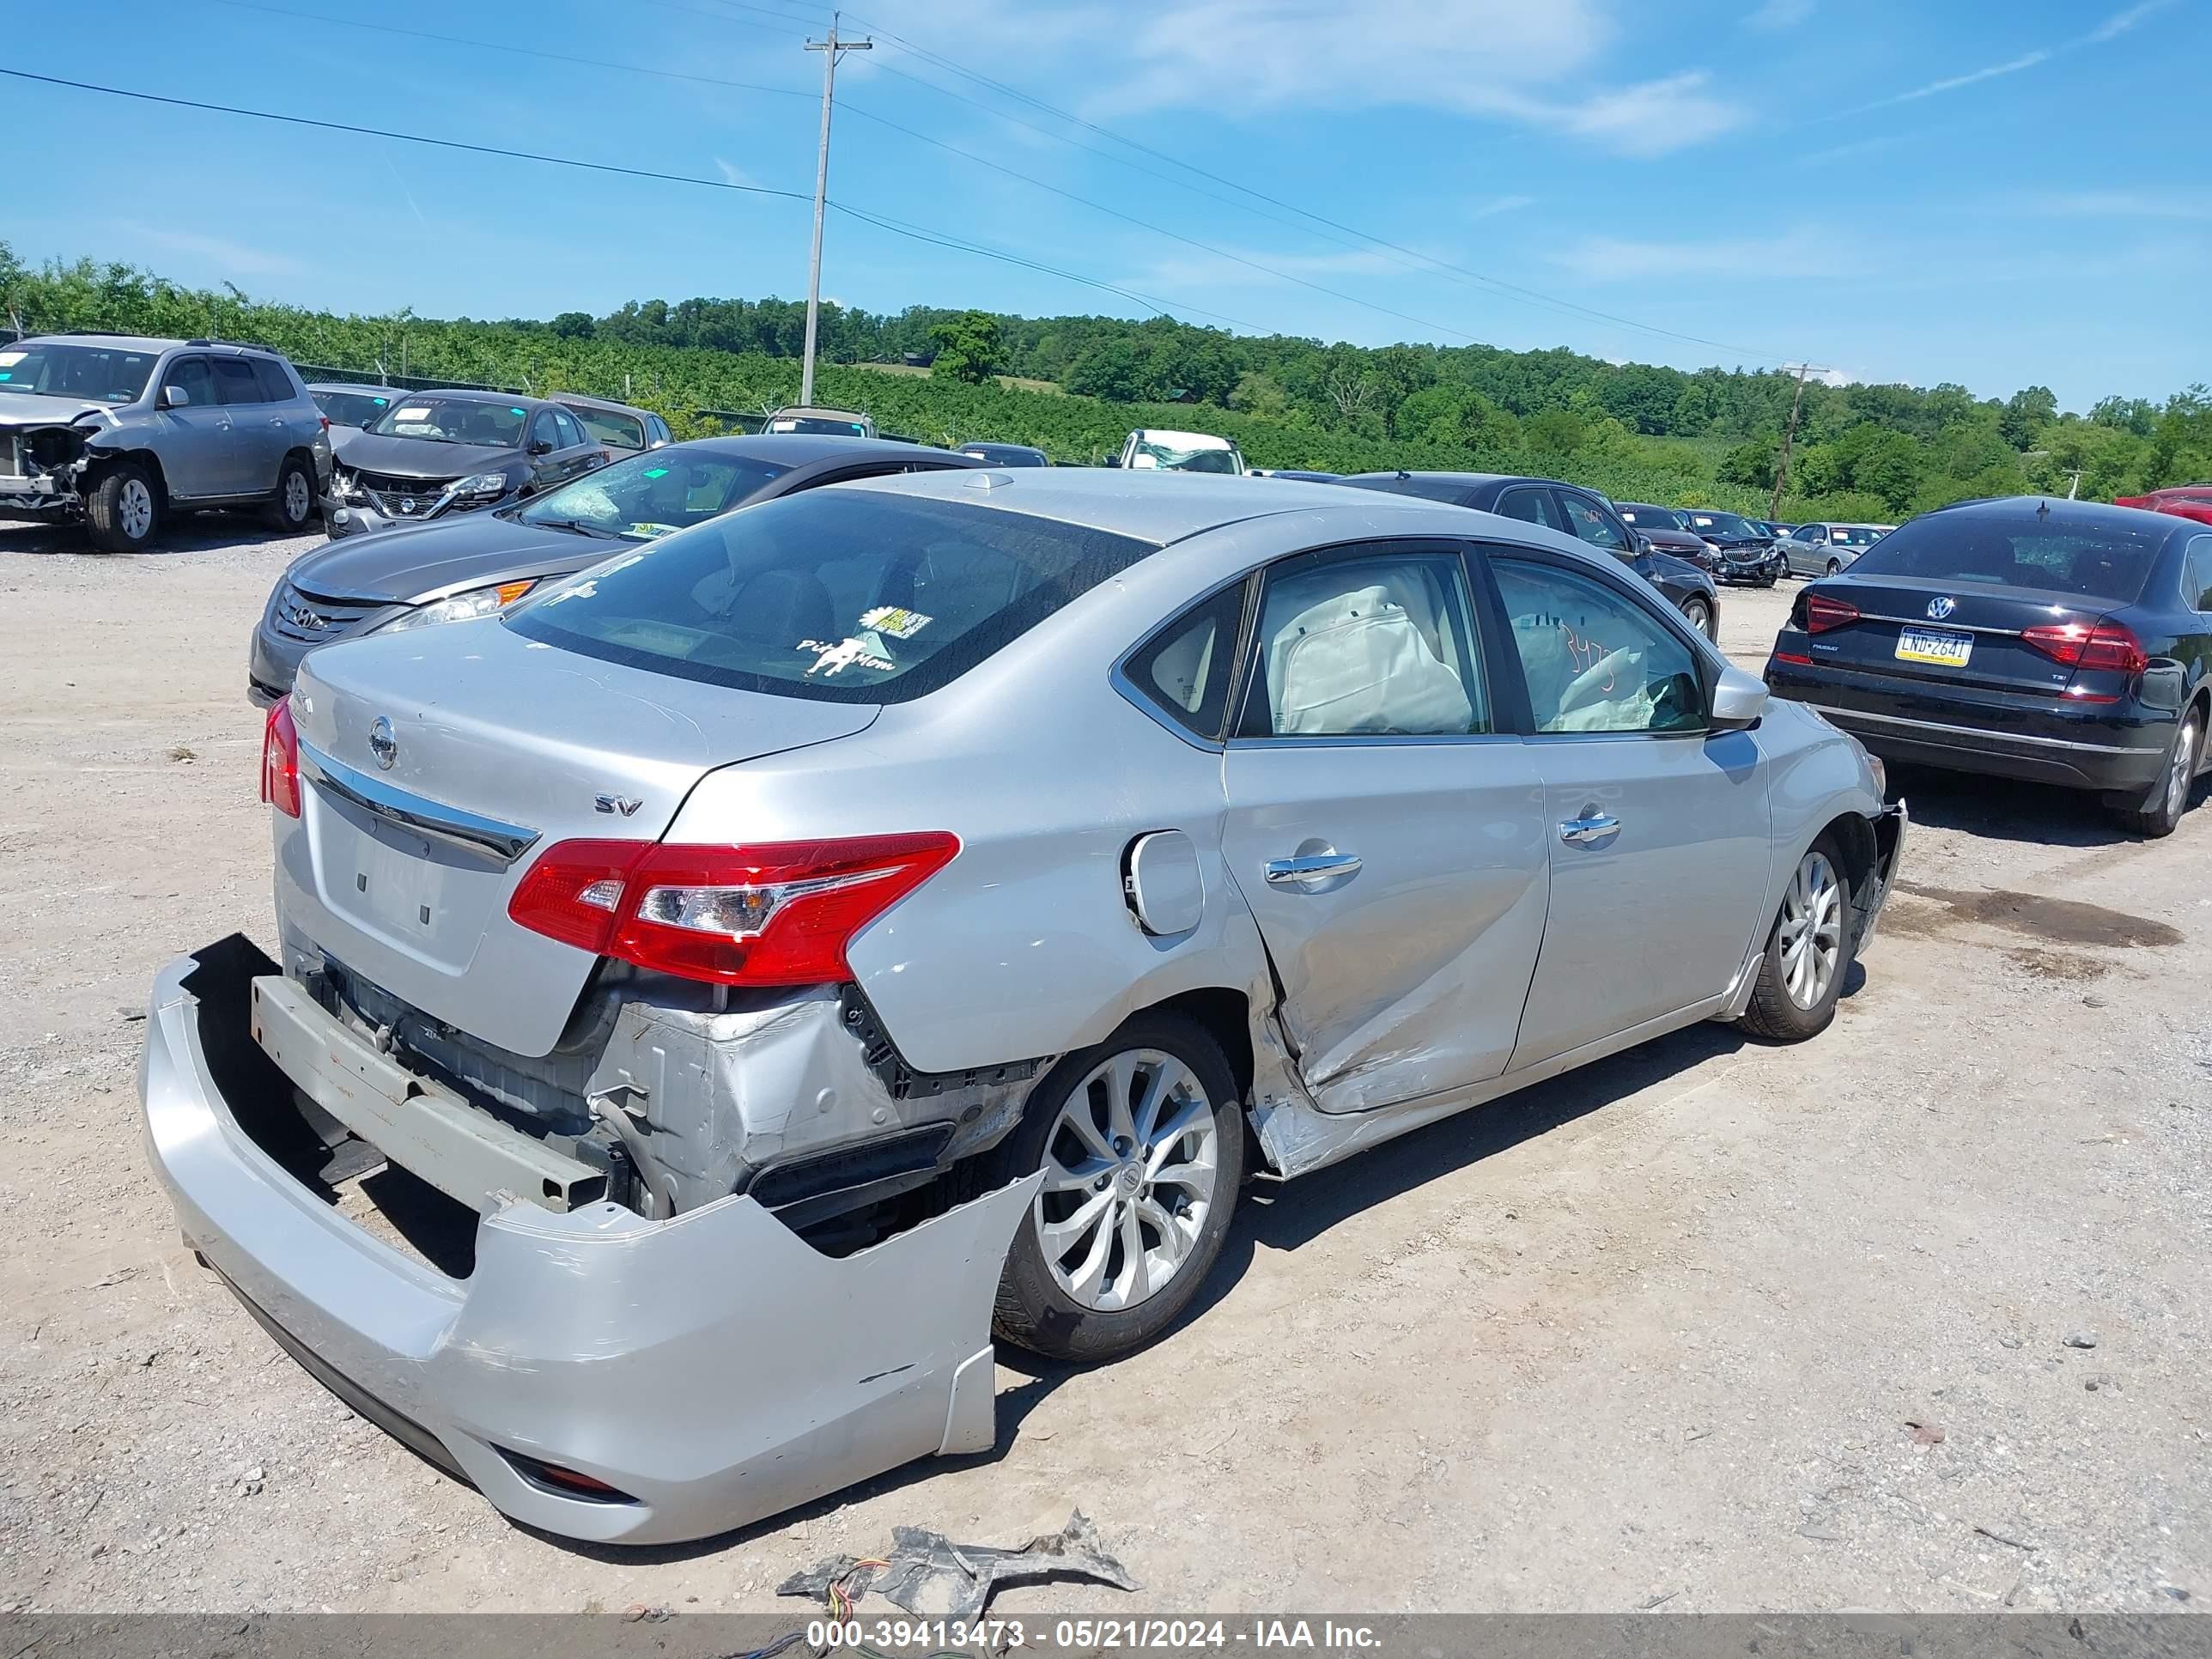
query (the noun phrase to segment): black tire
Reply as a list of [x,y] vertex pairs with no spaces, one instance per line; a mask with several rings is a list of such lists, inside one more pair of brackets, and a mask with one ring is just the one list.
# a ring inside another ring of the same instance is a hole
[[[1759,963],[1751,1001],[1741,1022],[1746,1030],[1772,1042],[1790,1043],[1806,1041],[1825,1030],[1832,1020],[1841,989],[1855,957],[1856,945],[1847,866],[1834,838],[1824,832],[1804,854],[1774,918]],[[1784,935],[1798,878],[1815,858],[1824,859],[1840,886],[1836,921],[1838,932],[1836,957],[1824,988],[1808,1002],[1792,993]]]
[[132,553],[142,551],[152,543],[159,531],[162,515],[161,490],[149,471],[138,462],[124,459],[105,471],[85,501],[90,540],[95,549],[106,552]]
[[[1073,1297],[1056,1276],[1041,1236],[1047,1207],[1083,1201],[1067,1195],[1043,1194],[1022,1220],[1003,1268],[994,1313],[993,1329],[1000,1339],[1048,1358],[1094,1364],[1123,1358],[1156,1340],[1180,1318],[1219,1257],[1243,1182],[1245,1138],[1242,1107],[1230,1067],[1218,1043],[1197,1024],[1173,1015],[1144,1014],[1134,1018],[1103,1043],[1064,1057],[1034,1088],[1021,1121],[995,1153],[998,1182],[1013,1179],[1046,1166],[1048,1153],[1069,1144],[1060,1120],[1079,1087],[1115,1056],[1146,1050],[1179,1060],[1202,1091],[1212,1116],[1214,1164],[1212,1189],[1194,1237],[1167,1284],[1123,1310],[1089,1308]],[[1119,1240],[1107,1244],[1102,1267],[1107,1284],[1129,1270]],[[1106,1219],[1073,1237],[1076,1248],[1112,1225]],[[1117,1200],[1103,1212],[1109,1218],[1122,1210]]]
[[2139,802],[2122,813],[2130,828],[2147,838],[2161,838],[2173,833],[2187,810],[2196,776],[2203,761],[2205,736],[2203,708],[2193,704],[2179,724],[2158,778]]
[[1693,594],[1684,599],[1680,608],[1684,617],[1696,630],[1717,643],[1717,633],[1711,604],[1700,595]]
[[307,463],[296,455],[288,456],[280,470],[276,489],[264,512],[268,526],[285,534],[302,534],[313,521],[317,506],[314,475]]

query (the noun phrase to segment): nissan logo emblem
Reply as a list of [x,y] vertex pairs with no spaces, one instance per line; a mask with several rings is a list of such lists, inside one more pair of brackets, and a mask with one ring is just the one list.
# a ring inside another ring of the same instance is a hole
[[380,769],[390,770],[395,763],[397,752],[396,738],[392,723],[386,716],[377,716],[372,723],[368,735],[368,746],[372,755]]

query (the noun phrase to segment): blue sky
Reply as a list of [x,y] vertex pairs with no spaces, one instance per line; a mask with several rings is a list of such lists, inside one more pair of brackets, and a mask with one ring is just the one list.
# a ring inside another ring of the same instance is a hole
[[[1806,358],[1857,380],[1961,382],[1985,397],[2041,382],[2077,409],[2109,392],[2156,398],[2212,376],[2211,5],[2205,0],[1159,0],[1149,5],[873,0],[845,26],[896,35],[842,66],[832,198],[1140,293],[1194,320],[1374,344],[1405,338],[1546,347],[1691,368]],[[507,317],[701,295],[804,296],[809,210],[803,202],[583,173],[3,82],[19,177],[68,185],[12,191],[0,232],[24,258],[87,254],[150,266],[178,280],[344,311]],[[494,0],[471,7],[426,0],[98,0],[98,51],[11,53],[10,65],[137,89],[772,188],[811,191],[820,61],[800,46],[826,14],[801,0]],[[856,305],[974,304],[1030,314],[1139,308],[1094,289],[832,216],[823,292]],[[340,17],[595,61],[589,66],[347,27]],[[1096,124],[1084,128],[945,68],[929,53]],[[1413,257],[1312,222],[1294,207],[1397,245]]]

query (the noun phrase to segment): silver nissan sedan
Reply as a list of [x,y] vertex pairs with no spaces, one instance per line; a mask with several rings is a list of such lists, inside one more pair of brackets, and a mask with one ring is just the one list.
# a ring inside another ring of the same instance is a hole
[[551,584],[504,616],[323,648],[268,718],[262,777],[274,833],[279,959],[234,936],[173,962],[157,981],[143,1074],[149,1146],[189,1240],[277,1340],[347,1402],[532,1526],[580,1538],[653,1543],[717,1533],[919,1456],[993,1443],[994,1338],[1078,1361],[1120,1357],[1168,1330],[1214,1265],[1248,1178],[1293,1176],[1696,1020],[1735,1020],[1763,1039],[1799,1041],[1823,1031],[1894,878],[1906,820],[1859,744],[1731,666],[1647,585],[1568,535],[1456,507],[1322,484],[1072,470],[967,471],[846,483],[738,510]]

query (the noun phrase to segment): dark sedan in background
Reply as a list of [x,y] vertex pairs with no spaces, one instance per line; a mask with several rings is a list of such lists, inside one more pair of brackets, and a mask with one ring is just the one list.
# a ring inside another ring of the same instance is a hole
[[2013,498],[1963,504],[1920,515],[1871,546],[1847,572],[1807,586],[1776,641],[1765,678],[1776,695],[1807,702],[1884,757],[2097,791],[2144,836],[2166,836],[2179,821],[2203,762],[2212,707],[2212,528],[2179,518],[2085,502]]
[[295,561],[273,591],[250,646],[248,696],[261,707],[289,692],[299,660],[311,649],[354,635],[433,625],[493,614],[548,579],[566,575],[617,554],[623,545],[646,543],[750,503],[849,479],[980,465],[967,456],[892,441],[806,435],[739,435],[670,445],[629,457],[522,503],[333,544]]
[[632,452],[662,447],[674,441],[666,422],[651,411],[610,400],[563,392],[554,394],[553,400],[574,414],[589,438],[612,449]]
[[1784,571],[1784,560],[1768,531],[1760,524],[1732,513],[1705,509],[1683,509],[1680,514],[1687,530],[1701,538],[1716,556],[1715,574],[1723,580],[1771,587]]
[[1714,573],[1721,562],[1717,553],[1701,538],[1687,529],[1686,520],[1679,510],[1647,503],[1616,502],[1615,507],[1622,520],[1656,550]]
[[1052,464],[1043,450],[1033,447],[997,442],[972,442],[960,446],[958,453],[994,467],[1046,467]]
[[608,448],[586,433],[574,413],[556,403],[492,392],[405,392],[366,428],[334,433],[332,487],[323,506],[329,535],[337,539],[496,506],[538,494],[603,465],[611,458]]
[[1338,481],[1345,485],[1442,501],[1534,523],[1576,537],[1611,554],[1657,586],[1693,626],[1717,643],[1719,628],[1717,591],[1713,579],[1697,565],[1655,550],[1630,529],[1609,501],[1596,492],[1555,480],[1510,475],[1403,471],[1352,476]]

